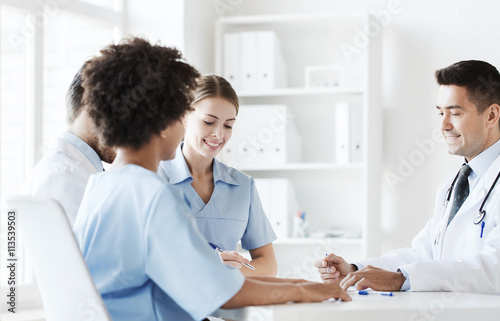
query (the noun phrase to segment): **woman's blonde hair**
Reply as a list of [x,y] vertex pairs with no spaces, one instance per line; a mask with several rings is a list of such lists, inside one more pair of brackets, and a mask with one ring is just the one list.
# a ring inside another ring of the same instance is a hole
[[192,105],[206,98],[215,97],[219,97],[225,99],[229,101],[235,106],[236,110],[236,114],[238,114],[239,108],[239,100],[235,91],[231,85],[227,80],[222,77],[212,74],[205,74],[198,78],[197,86],[194,92],[194,99]]

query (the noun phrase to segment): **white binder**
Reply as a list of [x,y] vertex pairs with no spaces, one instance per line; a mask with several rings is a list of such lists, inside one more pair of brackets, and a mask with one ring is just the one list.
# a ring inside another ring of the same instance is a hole
[[336,162],[340,164],[345,164],[350,162],[350,150],[351,146],[350,137],[350,107],[348,103],[344,102],[338,102],[335,107],[335,142]]
[[288,115],[288,111],[286,105],[241,105],[236,123],[233,128],[233,135],[218,159],[237,168],[255,168],[301,162],[302,153],[302,140],[296,128],[293,118]]
[[232,135],[229,141],[225,145],[217,157],[217,159],[227,165],[235,168],[240,169],[247,163],[244,159],[252,156],[252,150],[250,150],[247,138],[247,133],[252,130],[253,124],[247,122],[244,115],[241,114],[242,106],[241,106],[235,123],[233,126]]
[[241,90],[249,91],[257,89],[257,32],[250,31],[246,32],[240,32],[240,55],[241,59],[240,63],[241,71]]
[[257,35],[257,87],[261,90],[271,90],[275,88],[282,88],[286,87],[286,79],[287,75],[286,66],[284,61],[278,36],[275,31],[259,31]]
[[292,184],[286,179],[279,179],[275,178],[271,179],[256,178],[255,182],[263,208],[274,231],[279,240],[291,236],[292,219],[299,209]]
[[364,130],[363,121],[363,113],[362,108],[364,107],[360,104],[354,104],[350,106],[350,162],[355,163],[362,162],[363,158],[363,128]]
[[224,33],[223,54],[223,77],[228,81],[229,81],[235,90],[239,90],[241,87],[240,57],[240,33],[236,32],[230,33]]

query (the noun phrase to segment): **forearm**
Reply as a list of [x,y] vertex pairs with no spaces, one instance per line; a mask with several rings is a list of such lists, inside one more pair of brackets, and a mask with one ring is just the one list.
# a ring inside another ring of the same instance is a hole
[[255,267],[255,271],[244,266],[240,270],[243,275],[247,277],[261,276],[270,277],[275,277],[277,273],[277,265],[276,261],[274,257],[269,257],[261,256],[251,260],[250,264]]
[[255,280],[267,282],[284,283],[298,283],[311,282],[306,280],[300,279],[295,279],[279,278],[275,277],[259,276],[254,276],[250,277],[247,277],[247,279],[249,278]]
[[253,249],[249,251],[252,260],[250,264],[255,267],[255,270],[247,269],[249,268],[244,267],[240,270],[244,276],[264,276],[275,277],[277,273],[277,264],[273,246],[272,243],[270,243],[261,247]]
[[300,288],[293,283],[285,282],[268,282],[259,280],[255,278],[247,278],[241,290],[232,298],[221,307],[227,309],[243,307],[244,306],[262,305],[279,304],[291,301],[302,301],[302,293]]

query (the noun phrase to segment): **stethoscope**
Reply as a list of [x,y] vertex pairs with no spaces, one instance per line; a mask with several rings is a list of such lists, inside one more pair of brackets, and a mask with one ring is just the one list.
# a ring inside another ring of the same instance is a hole
[[[493,183],[485,197],[478,211],[474,217],[473,222],[475,225],[479,225],[484,219],[486,215],[486,211],[484,209],[485,204],[500,177],[500,172],[499,172],[496,177]],[[452,192],[455,184],[458,178],[460,171],[459,171],[452,182],[448,190],[446,199],[445,201],[443,215],[444,215],[448,203],[451,197]]]
[[[488,192],[483,200],[479,209],[473,219],[473,223],[476,225],[482,224],[480,223],[484,221],[486,214],[484,207],[491,193],[500,177],[500,171],[496,177],[493,183]],[[452,182],[447,192],[447,198],[446,196],[443,212],[443,218],[453,190],[454,186],[458,178],[460,171],[459,171]],[[433,245],[439,244],[441,235],[441,228],[440,228]],[[484,228],[484,223],[483,223],[482,228]],[[482,230],[481,232],[481,238],[482,236]]]

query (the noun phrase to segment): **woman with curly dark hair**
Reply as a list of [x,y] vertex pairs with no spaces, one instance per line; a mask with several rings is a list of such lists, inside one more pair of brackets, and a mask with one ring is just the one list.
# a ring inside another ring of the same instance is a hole
[[182,60],[181,55],[176,49],[150,44],[143,39],[133,38],[116,45],[111,45],[102,50],[100,56],[92,59],[83,71],[84,99],[102,142],[117,149],[117,156],[109,171],[96,174],[90,178],[74,227],[75,235],[96,285],[113,320],[200,320],[221,306],[229,308],[253,304],[283,303],[289,301],[320,301],[333,297],[349,300],[349,296],[337,286],[289,280],[260,281],[253,279],[245,279],[238,271],[223,264],[190,220],[185,201],[177,190],[163,181],[156,173],[160,161],[174,158],[176,149],[185,133],[180,119],[189,110],[198,72]]

